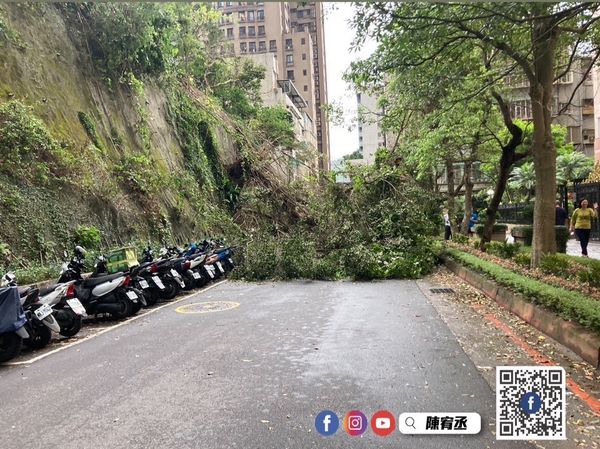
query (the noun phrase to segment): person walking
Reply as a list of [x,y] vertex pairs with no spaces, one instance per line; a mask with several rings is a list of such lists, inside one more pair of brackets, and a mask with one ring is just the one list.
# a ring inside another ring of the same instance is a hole
[[447,240],[451,240],[452,236],[452,228],[449,214],[448,210],[444,210],[444,214],[443,219],[444,217],[445,232],[444,239]]
[[556,201],[555,218],[555,225],[558,226],[567,226],[568,214],[567,210],[565,210],[562,206],[561,208],[560,202]]
[[475,207],[472,212],[470,220],[468,224],[468,234],[472,236],[475,232],[475,225],[479,223],[479,216],[478,211]]
[[571,232],[574,231],[580,243],[582,254],[585,258],[588,256],[587,248],[591,231],[592,220],[598,218],[598,203],[594,203],[593,209],[588,208],[588,199],[583,199],[580,203],[580,207],[575,210],[572,216],[571,223]]

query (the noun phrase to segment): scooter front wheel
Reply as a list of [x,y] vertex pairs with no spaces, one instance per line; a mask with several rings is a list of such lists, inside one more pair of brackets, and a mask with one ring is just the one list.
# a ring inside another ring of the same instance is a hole
[[20,354],[21,349],[23,340],[20,336],[13,332],[8,333],[0,334],[0,362],[5,362],[10,360],[16,357]]
[[24,341],[25,345],[33,349],[40,349],[45,347],[50,343],[52,334],[50,329],[44,325],[40,325],[31,328],[31,330],[27,329],[30,335],[30,338]]
[[81,330],[82,324],[82,317],[74,312],[70,310],[63,310],[60,316],[60,319],[56,318],[59,322],[60,328],[60,335],[67,337],[71,337],[77,334]]

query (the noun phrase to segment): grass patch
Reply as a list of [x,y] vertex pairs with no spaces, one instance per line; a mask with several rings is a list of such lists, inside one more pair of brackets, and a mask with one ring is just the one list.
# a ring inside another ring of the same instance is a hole
[[600,303],[580,293],[552,286],[537,280],[526,277],[470,254],[448,247],[447,254],[459,262],[493,279],[499,284],[522,294],[533,303],[540,304],[564,318],[576,322],[600,335]]

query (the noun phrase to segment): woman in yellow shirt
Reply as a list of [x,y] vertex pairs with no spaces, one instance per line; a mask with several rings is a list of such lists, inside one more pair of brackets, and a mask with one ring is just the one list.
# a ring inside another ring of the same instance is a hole
[[574,230],[580,243],[582,251],[582,256],[587,257],[588,255],[587,250],[592,224],[592,220],[598,218],[597,208],[598,210],[598,203],[594,203],[593,209],[588,208],[588,199],[583,199],[580,204],[580,207],[574,211],[571,222],[571,233]]

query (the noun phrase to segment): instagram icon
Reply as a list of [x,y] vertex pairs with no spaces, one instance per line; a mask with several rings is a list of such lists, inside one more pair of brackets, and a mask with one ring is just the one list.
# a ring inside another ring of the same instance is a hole
[[365,431],[368,425],[367,418],[361,411],[357,410],[352,410],[345,415],[343,422],[343,426],[345,431],[351,436],[357,436],[362,435]]

